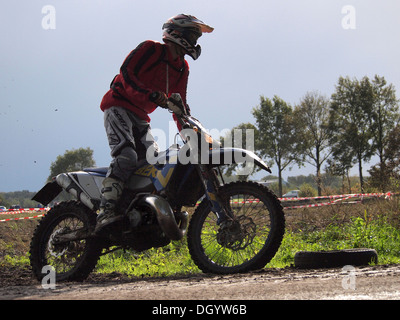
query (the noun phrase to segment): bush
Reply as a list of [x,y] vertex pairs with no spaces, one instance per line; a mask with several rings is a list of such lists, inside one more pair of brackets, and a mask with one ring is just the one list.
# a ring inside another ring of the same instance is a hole
[[317,192],[311,185],[307,183],[303,183],[300,187],[299,189],[300,191],[299,196],[302,197],[313,197],[317,196]]

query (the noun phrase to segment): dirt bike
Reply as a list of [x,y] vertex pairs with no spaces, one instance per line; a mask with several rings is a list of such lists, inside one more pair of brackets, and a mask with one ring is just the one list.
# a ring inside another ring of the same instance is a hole
[[[275,194],[266,187],[254,182],[236,182],[225,184],[220,169],[222,165],[248,161],[271,173],[270,168],[253,152],[238,148],[223,148],[212,138],[199,121],[187,113],[178,94],[173,94],[168,102],[168,109],[173,112],[182,128],[179,133],[184,143],[182,147],[175,144],[165,151],[138,161],[137,167],[125,186],[118,208],[121,218],[112,225],[105,235],[98,235],[94,232],[101,196],[102,183],[108,168],[89,168],[75,172],[61,173],[43,187],[32,199],[47,206],[63,189],[74,196],[75,200],[61,202],[50,209],[40,221],[34,232],[30,247],[30,261],[33,272],[39,281],[44,278],[43,267],[50,265],[55,269],[57,281],[82,281],[91,273],[101,255],[122,248],[139,252],[155,247],[162,247],[187,236],[187,245],[193,261],[203,272],[222,274],[246,272],[263,268],[274,256],[280,246],[284,234],[285,222],[282,206]],[[196,208],[190,217],[182,208]]]

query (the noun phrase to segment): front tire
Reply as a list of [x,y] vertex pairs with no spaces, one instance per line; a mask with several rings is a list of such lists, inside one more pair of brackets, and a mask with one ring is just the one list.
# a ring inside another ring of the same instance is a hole
[[211,211],[211,207],[207,199],[204,199],[194,213],[190,222],[188,232],[188,245],[191,256],[197,266],[204,272],[223,274],[247,272],[263,268],[274,256],[279,248],[284,235],[285,223],[283,210],[280,202],[270,189],[253,182],[236,182],[221,187],[219,195],[231,212],[234,219],[229,226],[222,224],[218,226],[216,215]]
[[63,232],[70,232],[76,230],[88,230],[93,229],[96,223],[96,214],[81,203],[77,201],[63,202],[51,209],[41,220],[34,232],[30,247],[30,261],[33,272],[37,279],[41,281],[45,275],[42,272],[44,266],[51,266],[55,269],[56,275],[56,281],[83,281],[95,267],[102,250],[101,244],[93,238],[71,241],[67,243],[57,244],[55,240],[57,235]]

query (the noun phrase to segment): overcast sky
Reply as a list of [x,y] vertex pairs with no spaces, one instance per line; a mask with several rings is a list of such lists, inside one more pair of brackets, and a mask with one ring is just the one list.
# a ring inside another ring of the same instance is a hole
[[[161,26],[169,17],[181,13],[192,14],[215,28],[213,33],[204,35],[199,41],[202,47],[202,55],[196,62],[187,57],[190,67],[188,99],[192,112],[207,128],[221,131],[244,122],[255,122],[250,110],[258,105],[260,94],[270,98],[277,95],[294,106],[309,91],[317,91],[328,96],[332,95],[339,76],[361,77],[379,75],[400,90],[400,46],[399,42],[400,20],[400,0],[286,0],[282,1],[252,0],[153,0],[149,1],[125,0],[82,1],[66,0],[2,1],[0,5],[0,129],[2,133],[0,145],[0,192],[23,190],[37,191],[41,188],[49,174],[50,163],[67,150],[88,147],[94,149],[94,157],[98,166],[108,166],[111,159],[103,125],[103,114],[99,108],[100,101],[125,58],[140,42],[149,39],[161,41]],[[158,109],[151,116],[153,129],[168,131],[171,117],[165,110]],[[285,171],[284,176],[314,173],[314,168],[305,170],[294,167],[291,171]]]

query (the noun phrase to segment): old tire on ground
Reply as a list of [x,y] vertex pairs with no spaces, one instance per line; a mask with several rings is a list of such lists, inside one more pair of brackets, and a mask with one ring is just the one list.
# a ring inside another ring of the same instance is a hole
[[294,259],[294,264],[296,268],[308,269],[315,268],[331,268],[342,267],[346,265],[359,266],[363,265],[367,265],[372,262],[373,263],[378,263],[378,258],[376,250],[372,249],[362,248],[358,248],[356,249],[350,249],[327,251],[319,251],[313,252],[301,251],[296,253]]

